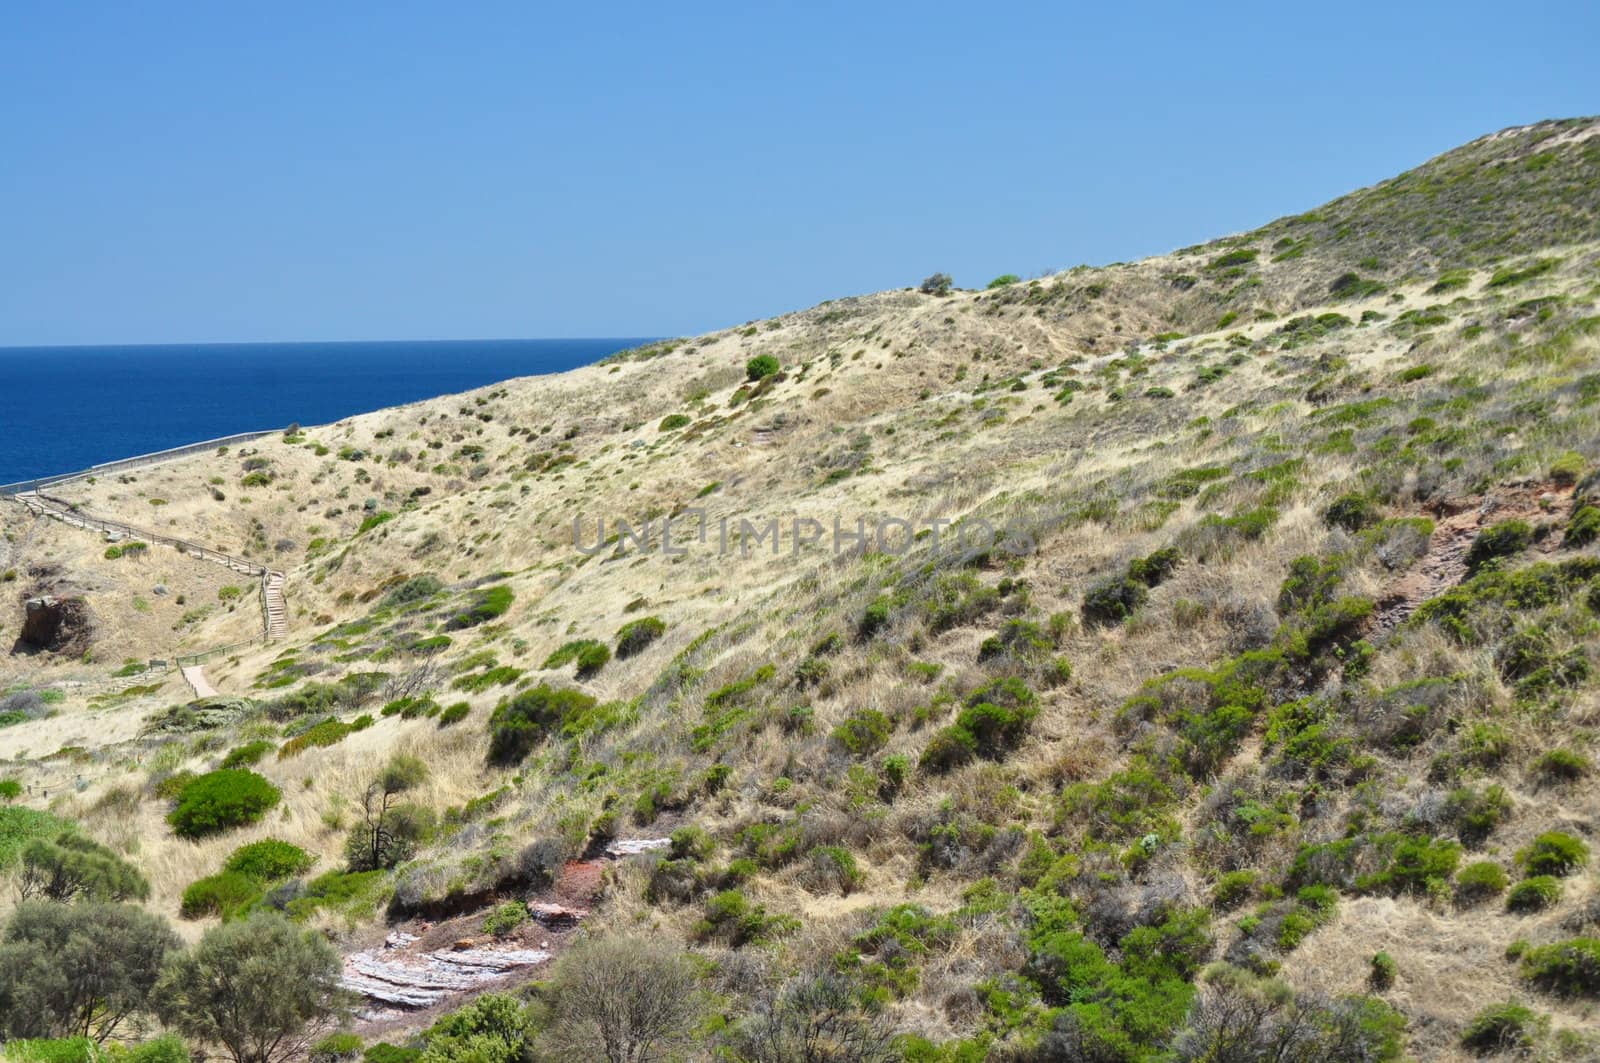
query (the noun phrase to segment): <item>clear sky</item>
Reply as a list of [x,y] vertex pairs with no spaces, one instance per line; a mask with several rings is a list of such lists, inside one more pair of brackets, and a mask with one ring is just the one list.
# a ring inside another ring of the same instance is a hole
[[1600,3],[961,3],[371,3],[6,2],[0,13],[0,344],[658,335],[694,333],[850,294],[912,284],[939,269],[963,284],[1160,252],[1303,210],[1505,125],[1600,112]]

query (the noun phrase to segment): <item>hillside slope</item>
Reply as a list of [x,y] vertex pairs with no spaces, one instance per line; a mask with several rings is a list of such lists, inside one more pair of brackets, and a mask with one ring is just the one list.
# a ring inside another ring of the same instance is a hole
[[[50,492],[83,510],[256,559],[288,573],[289,637],[208,661],[205,674],[228,699],[216,712],[181,711],[182,681],[118,667],[241,641],[260,620],[252,589],[170,550],[110,559],[98,538],[0,504],[0,564],[17,592],[81,595],[98,621],[89,654],[13,656],[1,665],[19,721],[0,728],[0,777],[125,854],[152,880],[149,908],[177,919],[183,892],[246,841],[279,837],[319,857],[310,886],[278,902],[353,953],[431,920],[472,937],[493,903],[530,897],[588,906],[589,928],[645,931],[705,955],[704,986],[735,1031],[806,972],[843,972],[855,1022],[898,1035],[911,1058],[1215,1058],[1220,1037],[1306,1028],[1308,1058],[1467,1057],[1462,1034],[1485,1004],[1518,999],[1545,1017],[1528,1042],[1554,1058],[1596,1058],[1597,982],[1549,972],[1546,948],[1600,937],[1594,863],[1540,861],[1545,835],[1582,854],[1599,842],[1597,616],[1600,596],[1600,119],[1508,129],[1305,214],[1193,249],[974,291],[878,293],[618,355],[604,364],[366,415]],[[256,769],[282,790],[281,808],[257,824],[195,843],[166,826],[174,785],[250,742],[267,743]],[[419,755],[433,770],[409,795],[430,821],[393,867],[344,873],[365,786],[394,751]],[[417,1010],[370,1005],[359,1031],[398,1040],[465,998]],[[671,849],[606,861],[611,841],[671,837]],[[562,951],[566,937],[528,925],[512,940]]]

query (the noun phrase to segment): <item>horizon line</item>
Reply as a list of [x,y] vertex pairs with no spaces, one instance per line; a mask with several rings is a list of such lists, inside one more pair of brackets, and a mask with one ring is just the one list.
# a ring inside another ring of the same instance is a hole
[[0,352],[51,350],[135,349],[169,347],[254,347],[311,345],[353,345],[433,343],[492,343],[605,341],[653,342],[674,337],[663,335],[610,336],[587,336],[474,337],[456,338],[343,339],[327,340],[310,339],[294,340],[236,340],[99,343],[0,344]]

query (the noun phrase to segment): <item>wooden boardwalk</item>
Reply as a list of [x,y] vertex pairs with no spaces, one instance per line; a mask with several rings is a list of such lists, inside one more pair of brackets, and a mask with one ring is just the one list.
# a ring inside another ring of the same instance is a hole
[[171,547],[191,557],[219,564],[234,572],[259,578],[262,607],[263,634],[250,642],[178,658],[180,670],[198,697],[216,696],[217,692],[206,678],[201,666],[204,659],[220,652],[259,642],[270,642],[285,638],[288,628],[288,615],[284,589],[286,575],[267,566],[194,543],[85,513],[71,504],[38,491],[25,491],[2,496],[22,505],[35,515],[118,539],[143,541]]

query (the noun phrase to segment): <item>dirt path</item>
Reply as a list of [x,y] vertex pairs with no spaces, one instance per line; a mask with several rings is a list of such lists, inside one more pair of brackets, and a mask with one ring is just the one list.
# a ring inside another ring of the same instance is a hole
[[[1422,562],[1397,580],[1379,602],[1370,637],[1383,638],[1393,632],[1423,603],[1457,584],[1467,575],[1467,555],[1478,532],[1488,525],[1511,519],[1525,519],[1531,523],[1564,511],[1574,488],[1544,482],[1501,486],[1480,497],[1449,500],[1432,508],[1436,523]],[[1536,548],[1551,551],[1559,545],[1559,536],[1551,536]]]
[[218,692],[212,687],[204,673],[200,664],[181,667],[182,675],[194,691],[196,698],[218,697]]

